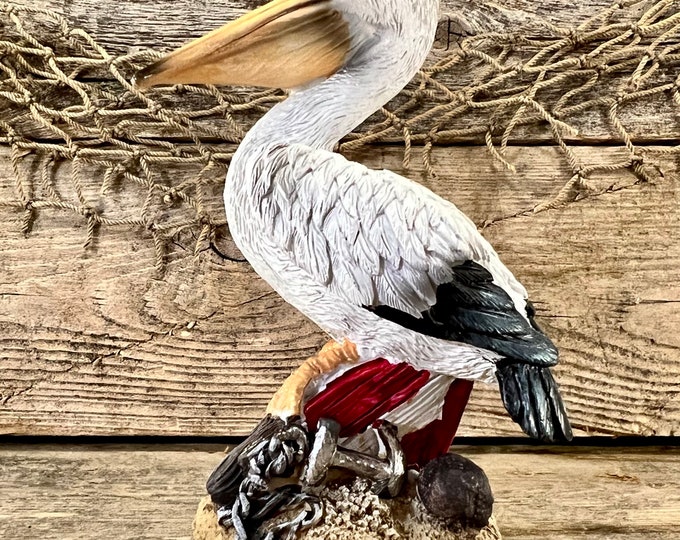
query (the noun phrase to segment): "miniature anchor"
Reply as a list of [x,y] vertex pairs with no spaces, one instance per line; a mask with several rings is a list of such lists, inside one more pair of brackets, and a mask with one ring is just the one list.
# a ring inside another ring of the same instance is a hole
[[373,481],[373,492],[380,493],[384,491],[393,497],[399,493],[403,485],[406,467],[405,457],[397,437],[396,429],[392,424],[384,423],[376,430],[377,435],[382,442],[386,452],[386,459],[380,459],[371,455],[338,446],[338,442],[341,426],[334,420],[323,418],[319,420],[312,448],[310,452],[306,466],[302,474],[302,480],[305,485],[315,486],[323,482],[330,468],[339,468],[351,471],[360,477],[366,478]]

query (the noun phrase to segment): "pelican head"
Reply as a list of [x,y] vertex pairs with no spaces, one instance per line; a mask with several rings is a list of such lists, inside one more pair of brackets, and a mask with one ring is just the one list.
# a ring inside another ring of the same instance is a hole
[[341,71],[356,69],[370,65],[374,77],[388,78],[397,91],[407,83],[421,65],[432,44],[438,18],[438,0],[274,0],[166,56],[137,75],[136,84],[141,88],[164,84],[202,84],[258,86],[273,88],[299,89],[324,80]]

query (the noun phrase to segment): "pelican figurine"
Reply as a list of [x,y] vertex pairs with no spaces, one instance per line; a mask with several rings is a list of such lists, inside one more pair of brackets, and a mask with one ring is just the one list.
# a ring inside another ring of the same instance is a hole
[[[262,521],[273,508],[304,500],[305,485],[314,483],[334,461],[390,482],[389,473],[403,474],[401,466],[371,467],[361,462],[359,451],[338,461],[336,445],[375,431],[393,460],[399,458],[405,465],[420,465],[448,450],[474,381],[497,382],[506,410],[528,435],[547,442],[571,440],[571,430],[563,402],[550,370],[558,361],[557,349],[536,324],[527,293],[469,219],[451,203],[418,184],[387,170],[371,170],[332,151],[338,142],[396,94],[416,75],[432,45],[439,15],[439,0],[275,0],[175,51],[139,73],[135,83],[141,88],[164,84],[243,85],[290,89],[290,96],[263,116],[243,139],[229,167],[223,198],[232,237],[257,273],[283,297],[325,331],[333,340],[289,377],[271,400],[266,417],[248,438],[225,459],[208,482],[208,490],[243,539],[252,534],[252,522]],[[301,489],[284,491],[269,486],[270,477],[290,475],[299,470]]]

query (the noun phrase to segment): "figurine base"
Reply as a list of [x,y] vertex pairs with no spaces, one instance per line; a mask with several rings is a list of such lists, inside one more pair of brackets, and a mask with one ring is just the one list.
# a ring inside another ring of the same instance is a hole
[[[501,540],[502,537],[493,517],[482,530],[472,529],[464,529],[460,525],[448,523],[427,513],[418,499],[407,494],[393,499],[382,499],[371,492],[369,483],[362,480],[356,480],[349,484],[324,487],[319,494],[324,506],[324,517],[318,526],[299,534],[301,540],[381,540]],[[234,530],[226,530],[219,526],[213,505],[209,497],[205,497],[200,503],[193,525],[193,540],[235,540]]]

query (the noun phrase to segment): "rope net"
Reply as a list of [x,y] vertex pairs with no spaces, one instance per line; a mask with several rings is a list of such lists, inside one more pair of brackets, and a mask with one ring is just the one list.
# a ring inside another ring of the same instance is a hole
[[[162,55],[158,51],[144,50],[125,55],[112,55],[91,36],[56,13],[0,1],[0,146],[10,156],[14,193],[0,192],[0,211],[19,212],[21,230],[28,235],[38,215],[50,211],[70,212],[86,222],[85,248],[93,246],[101,227],[140,227],[154,240],[156,268],[160,274],[177,235],[187,231],[195,237],[195,254],[210,248],[226,226],[219,195],[234,146],[262,114],[286,96],[281,92],[182,85],[140,92],[129,82],[136,71]],[[675,0],[618,2],[573,29],[546,25],[536,39],[513,33],[489,33],[466,37],[436,54],[400,95],[339,144],[339,151],[353,151],[372,143],[400,141],[404,146],[404,167],[409,167],[415,147],[419,147],[427,175],[437,175],[431,159],[433,146],[464,141],[483,142],[494,160],[510,170],[516,170],[505,150],[524,133],[558,146],[572,173],[557,196],[526,211],[536,212],[563,205],[589,194],[589,178],[598,171],[630,170],[640,182],[652,181],[657,173],[646,152],[637,148],[621,116],[631,105],[670,108],[680,106],[680,10]],[[627,158],[603,165],[585,162],[576,157],[571,145],[580,137],[576,126],[592,114],[605,117],[609,140],[619,140]],[[56,182],[57,174],[69,176],[68,187]],[[664,152],[678,152],[680,147],[666,146]]]

